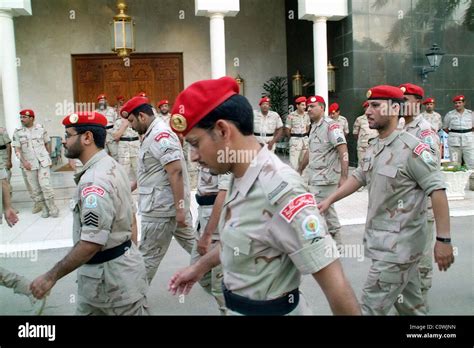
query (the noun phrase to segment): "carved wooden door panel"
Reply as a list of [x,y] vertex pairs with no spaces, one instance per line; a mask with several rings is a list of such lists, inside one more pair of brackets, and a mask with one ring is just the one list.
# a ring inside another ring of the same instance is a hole
[[144,91],[154,106],[160,99],[169,99],[171,105],[179,93],[184,88],[183,67],[182,53],[158,53],[142,54],[138,53],[131,56],[129,61],[125,61],[112,54],[88,54],[72,55],[74,94],[75,103],[96,103],[97,94],[105,93],[108,97],[109,105],[115,105],[117,96],[121,95],[128,99]]

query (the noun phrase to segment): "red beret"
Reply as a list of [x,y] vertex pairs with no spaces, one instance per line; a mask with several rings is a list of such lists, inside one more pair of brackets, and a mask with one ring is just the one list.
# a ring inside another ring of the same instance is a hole
[[464,95],[457,95],[459,96],[455,96],[453,99],[453,102],[462,101],[463,101],[464,103],[465,99]]
[[324,98],[320,96],[314,96],[307,98],[307,104],[318,103],[316,102],[323,103],[325,104]]
[[330,112],[328,113],[331,113],[335,112],[339,110],[339,106],[338,103],[332,103],[329,107],[328,111]]
[[99,94],[97,97],[97,101],[99,101],[101,99],[107,99],[107,96],[104,94]]
[[124,100],[125,100],[124,96],[117,96],[116,99],[117,101]]
[[299,104],[307,101],[306,97],[302,96],[300,97],[295,100],[295,104]]
[[364,107],[362,108],[367,108],[369,105],[370,104],[366,101],[365,101],[362,106]]
[[120,110],[120,116],[123,118],[128,118],[129,115],[137,108],[145,104],[149,104],[149,99],[145,97],[139,96],[135,96],[124,104]]
[[35,117],[35,114],[33,110],[29,109],[25,109],[20,111],[20,115]]
[[372,88],[368,90],[367,95],[367,100],[385,100],[404,101],[404,95],[401,89],[393,86],[385,85],[380,85]]
[[266,102],[269,103],[270,103],[270,98],[268,97],[262,97],[259,102],[259,106],[260,105]]
[[169,101],[165,99],[164,100],[160,100],[158,103],[158,108],[162,107],[161,106],[165,104],[169,104]]
[[71,127],[88,125],[91,126],[96,126],[105,127],[107,124],[107,118],[103,115],[97,112],[93,111],[94,112],[81,112],[73,113],[67,116],[63,119],[62,123],[66,128]]
[[424,97],[424,91],[422,87],[410,83],[406,83],[399,86],[399,87],[405,95],[413,95],[421,99]]
[[428,98],[421,104],[425,105],[429,103],[435,103],[435,99],[433,98]]
[[179,94],[174,104],[171,114],[170,124],[172,129],[177,132],[185,135],[202,119],[218,106],[234,95],[239,94],[239,88],[234,78],[228,77],[223,77],[218,79],[204,80],[196,82],[191,85]]

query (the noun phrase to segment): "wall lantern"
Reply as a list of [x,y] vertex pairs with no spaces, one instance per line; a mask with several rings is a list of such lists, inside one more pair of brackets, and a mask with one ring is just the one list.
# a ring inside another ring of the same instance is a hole
[[428,53],[425,54],[426,57],[429,63],[430,67],[422,67],[421,71],[421,75],[423,79],[423,81],[426,81],[429,73],[435,72],[439,67],[441,63],[443,57],[445,53],[441,52],[440,48],[437,44],[433,44],[431,48]]
[[125,13],[127,9],[127,5],[122,1],[117,2],[117,8],[119,12],[116,16],[115,15],[111,24],[112,45],[112,49],[120,58],[128,57],[131,53],[135,51],[134,28],[135,23],[133,22],[132,18]]
[[292,76],[292,82],[293,96],[295,97],[303,95],[302,86],[303,79],[301,74],[300,73],[298,69],[296,73],[296,74]]
[[336,69],[337,69],[329,60],[327,68],[328,88],[328,92],[336,92]]

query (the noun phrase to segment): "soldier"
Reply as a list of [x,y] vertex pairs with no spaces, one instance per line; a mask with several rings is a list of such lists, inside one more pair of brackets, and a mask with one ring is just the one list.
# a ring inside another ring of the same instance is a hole
[[169,112],[169,101],[166,99],[162,100],[160,100],[157,104],[157,106],[160,112],[159,115],[161,117],[165,124],[169,126],[169,122],[171,117],[171,115]]
[[78,279],[78,288],[77,315],[140,315],[147,314],[146,292],[148,288],[143,260],[135,244],[131,242],[132,215],[133,211],[129,180],[123,168],[104,151],[108,120],[104,115],[94,112],[79,112],[65,117],[62,122],[66,129],[64,144],[66,158],[79,158],[84,165],[83,170],[75,175],[77,190],[71,202],[71,209],[73,213],[73,236],[74,248],[48,272],[36,278],[30,286],[35,298],[41,299],[55,284],[61,278],[77,269]]
[[[473,113],[470,109],[465,109],[465,98],[462,94],[453,98],[453,101],[455,105],[455,110],[452,110],[446,114],[443,124],[444,131],[449,134],[448,140],[450,156],[451,160],[460,164],[464,161],[468,169],[474,170],[474,126]],[[474,171],[470,176],[470,190],[474,190]]]
[[128,121],[120,117],[115,122],[113,135],[114,141],[118,142],[118,161],[124,168],[131,181],[133,182],[137,180],[137,175],[138,155],[140,144],[138,133],[132,129]]
[[332,204],[354,192],[363,185],[367,185],[369,192],[369,205],[364,239],[365,255],[373,260],[362,296],[362,309],[364,314],[387,315],[394,306],[400,315],[427,314],[421,289],[418,265],[428,238],[426,226],[426,195],[431,197],[435,214],[437,232],[436,243],[434,249],[435,259],[441,271],[447,270],[454,261],[450,235],[449,211],[444,182],[436,161],[429,147],[407,132],[396,130],[400,111],[400,103],[404,102],[403,92],[399,88],[391,86],[377,86],[370,89],[367,94],[369,106],[366,112],[370,127],[379,131],[379,136],[371,141],[362,165],[352,175],[338,190],[317,205],[323,213]]
[[50,156],[51,148],[50,139],[45,128],[39,124],[34,124],[35,116],[34,110],[26,109],[19,112],[22,126],[14,131],[12,145],[20,162],[20,167],[24,169],[29,183],[33,191],[33,200],[36,204],[33,208],[33,212],[40,207],[43,209],[41,217],[45,218],[50,217],[57,218],[60,213],[54,202],[54,193],[51,185],[50,176],[50,167],[52,163]]
[[106,127],[107,135],[105,148],[108,154],[112,157],[118,162],[118,141],[115,141],[113,135],[113,130],[116,118],[118,117],[114,108],[108,105],[107,101],[107,97],[104,93],[97,96],[98,107],[95,111],[102,114],[106,117],[108,122]]
[[[12,159],[11,154],[12,156],[11,140],[6,129],[0,126],[0,171],[5,168],[6,172],[6,175],[9,187],[10,194],[12,193],[11,184],[10,186],[11,177]],[[1,219],[1,213],[0,215],[0,221]]]
[[274,111],[270,111],[270,98],[266,97],[262,97],[259,103],[260,111],[254,111],[254,135],[256,135],[258,140],[260,144],[266,144],[270,150],[274,153],[275,151],[275,144],[282,138],[283,134],[283,124],[280,115]]
[[[307,314],[310,309],[298,290],[301,280],[301,274],[312,274],[328,298],[332,311],[336,314],[360,314],[360,309],[352,290],[342,270],[337,250],[315,205],[314,197],[307,192],[300,176],[254,137],[252,108],[246,98],[238,94],[238,86],[233,78],[225,77],[217,80],[207,80],[194,83],[178,96],[172,112],[171,125],[174,130],[182,133],[193,148],[193,160],[210,169],[211,173],[220,174],[230,172],[234,175],[223,208],[219,224],[221,248],[214,248],[193,265],[176,273],[170,281],[169,290],[173,293],[188,293],[195,282],[212,268],[222,262],[224,295],[229,314],[264,315]],[[237,151],[243,157],[234,157],[228,151]],[[226,152],[230,156],[220,156]],[[184,113],[178,114],[181,109]]]
[[[364,114],[358,117],[355,122],[353,126],[353,132],[355,139],[357,143],[358,165],[360,166],[364,157],[365,157],[365,153],[369,145],[369,140],[374,138],[378,136],[378,131],[370,128],[368,122],[367,117],[364,112]],[[368,106],[367,100],[363,105],[364,110],[366,110]]]
[[298,170],[299,166],[299,163],[304,151],[306,151],[308,147],[308,135],[311,122],[307,113],[306,112],[306,97],[300,97],[295,100],[296,110],[288,115],[286,122],[287,135],[290,139],[289,143],[290,147],[289,157],[290,163],[293,169]]
[[442,125],[442,118],[440,114],[434,111],[435,105],[435,99],[433,98],[428,98],[422,103],[425,107],[425,112],[421,113],[422,117],[430,123],[432,128],[434,129],[436,133],[441,129],[443,128]]
[[[347,144],[342,130],[338,123],[329,118],[324,116],[325,107],[326,105],[324,99],[320,96],[315,96],[307,99],[308,111],[312,124],[309,139],[309,152],[306,152],[298,170],[301,174],[309,162],[309,188],[318,202],[325,199],[347,180],[348,174],[348,155]],[[338,245],[338,249],[342,247],[342,241],[340,233],[341,228],[335,208],[331,206],[324,215],[329,232]]]
[[[198,222],[196,230],[196,240],[191,255],[191,264],[195,263],[203,256],[215,247],[219,247],[219,235],[217,227],[223,204],[229,187],[231,176],[230,174],[215,175],[210,172],[209,168],[199,166],[196,199],[198,206]],[[221,284],[223,275],[221,265],[215,267],[202,278],[199,282],[204,289],[215,297],[222,315],[226,315],[225,303]],[[191,147],[191,156],[193,156],[193,150]]]
[[[424,96],[424,91],[422,87],[409,83],[398,86],[404,94],[405,104],[407,112],[404,116],[405,121],[405,125],[404,129],[409,133],[420,140],[431,148],[433,156],[435,156],[438,166],[440,166],[440,140],[437,134],[429,122],[420,115],[418,116],[420,108],[420,102]],[[427,207],[427,235],[428,237],[424,252],[419,264],[419,270],[421,278],[421,291],[424,299],[426,310],[429,311],[428,300],[428,292],[432,285],[433,257],[432,252],[434,231],[434,217],[431,200],[428,196]]]
[[139,203],[139,209],[141,216],[141,226],[142,240],[140,244],[140,250],[144,258],[149,284],[151,282],[169,246],[173,236],[184,249],[190,254],[193,246],[194,238],[192,227],[192,217],[190,211],[190,195],[188,178],[181,145],[177,135],[160,119],[155,116],[147,98],[135,97],[125,103],[121,110],[121,117],[128,119],[133,129],[144,136],[140,149],[138,167],[138,181],[132,184],[132,191],[136,189],[138,183]]
[[344,136],[347,137],[349,133],[348,119],[341,115],[340,114],[340,108],[338,103],[332,103],[329,107],[329,116],[337,123],[338,123],[340,127],[343,131],[344,132]]

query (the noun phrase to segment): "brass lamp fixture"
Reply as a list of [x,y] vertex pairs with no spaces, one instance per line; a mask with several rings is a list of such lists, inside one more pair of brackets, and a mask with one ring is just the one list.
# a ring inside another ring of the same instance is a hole
[[292,80],[293,94],[294,97],[299,96],[301,96],[303,93],[303,83],[302,85],[303,78],[298,69],[296,73],[296,74],[292,76]]
[[113,41],[112,49],[120,58],[128,57],[131,53],[135,51],[134,28],[135,24],[130,16],[125,13],[127,6],[123,0],[119,0],[117,4],[117,8],[119,12],[113,19],[111,25],[112,43]]
[[335,70],[337,69],[329,60],[327,68],[328,86],[328,92],[335,92],[336,90],[336,74]]
[[243,96],[244,96],[244,86],[245,82],[243,78],[238,74],[235,80],[239,87],[239,94]]

